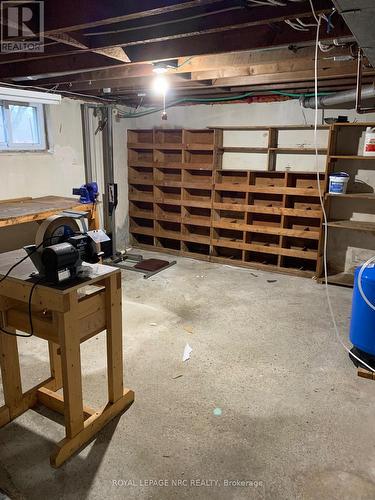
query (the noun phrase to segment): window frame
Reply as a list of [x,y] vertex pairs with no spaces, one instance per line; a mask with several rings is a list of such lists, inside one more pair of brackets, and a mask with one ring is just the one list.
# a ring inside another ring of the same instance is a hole
[[[6,143],[0,142],[0,153],[5,153],[21,151],[25,152],[42,151],[47,151],[47,135],[45,113],[43,104],[30,102],[30,103],[21,102],[4,100],[0,100],[0,119],[3,118],[5,139]],[[36,116],[39,139],[39,143],[14,143],[12,139],[12,132],[10,114],[10,105],[32,107],[36,109]]]

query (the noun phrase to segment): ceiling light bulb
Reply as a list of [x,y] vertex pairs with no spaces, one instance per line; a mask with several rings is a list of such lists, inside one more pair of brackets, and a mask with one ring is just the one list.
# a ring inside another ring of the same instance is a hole
[[156,94],[165,96],[169,88],[169,84],[167,79],[163,76],[158,75],[153,81],[153,89],[155,93]]
[[168,68],[164,67],[154,67],[152,71],[157,74],[163,74],[167,72],[168,70]]

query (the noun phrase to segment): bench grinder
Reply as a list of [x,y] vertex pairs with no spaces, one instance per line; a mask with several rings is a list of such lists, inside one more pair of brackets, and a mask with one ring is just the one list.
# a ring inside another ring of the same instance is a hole
[[55,284],[65,283],[69,280],[84,276],[87,269],[83,264],[84,262],[93,263],[98,263],[102,254],[100,250],[100,244],[94,242],[87,230],[84,212],[68,212],[50,217],[41,224],[37,232],[35,244],[24,247],[29,256],[37,269],[41,278],[45,278],[46,281]]

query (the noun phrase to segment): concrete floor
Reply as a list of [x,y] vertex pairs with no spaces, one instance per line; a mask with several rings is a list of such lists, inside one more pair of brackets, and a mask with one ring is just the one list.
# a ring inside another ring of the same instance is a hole
[[[123,272],[124,303],[125,384],[136,391],[136,402],[121,418],[109,424],[93,443],[59,470],[50,469],[49,458],[54,443],[62,437],[62,426],[33,411],[28,412],[0,431],[0,486],[11,498],[170,499],[196,498],[201,499],[375,499],[375,383],[357,378],[355,369],[338,343],[331,328],[323,287],[310,280],[178,258],[178,265],[148,280],[136,273]],[[106,396],[104,334],[83,344],[84,390],[88,404],[101,404]],[[19,343],[22,355],[23,373],[26,389],[47,375],[47,353],[44,341],[22,339]],[[346,337],[349,324],[351,290],[331,286],[332,298],[342,336]],[[190,360],[182,363],[182,353],[187,342],[193,349]],[[227,483],[236,480],[248,481],[247,485]]]

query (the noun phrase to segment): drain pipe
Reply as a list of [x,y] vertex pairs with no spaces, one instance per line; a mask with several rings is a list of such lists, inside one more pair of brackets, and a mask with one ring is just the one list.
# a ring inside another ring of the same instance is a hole
[[[345,104],[352,104],[352,108],[355,108],[355,106],[357,95],[357,89],[344,91],[325,96],[318,96],[318,109],[326,109]],[[371,84],[363,87],[364,88],[359,87],[360,97],[359,103],[361,104],[361,100],[375,98],[375,85]],[[300,101],[304,108],[315,109],[315,96],[313,97],[301,98]],[[362,107],[360,112],[357,107],[357,113],[374,112],[375,108],[366,108],[367,111],[362,110]]]

